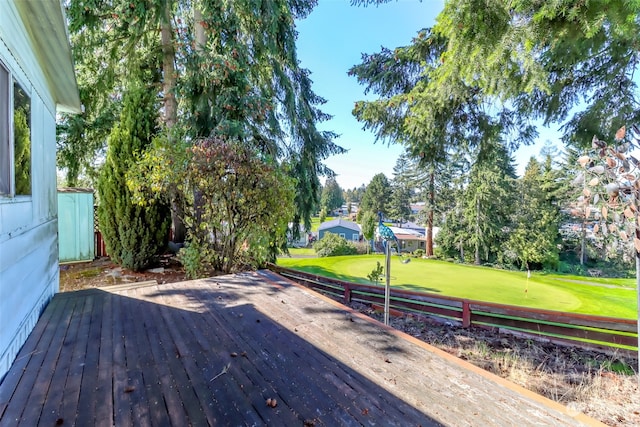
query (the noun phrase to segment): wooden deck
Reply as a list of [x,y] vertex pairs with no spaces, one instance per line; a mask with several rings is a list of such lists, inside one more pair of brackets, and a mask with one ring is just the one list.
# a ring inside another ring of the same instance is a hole
[[[171,425],[175,426],[238,425],[300,426],[377,425],[413,426],[598,425],[595,421],[520,388],[342,306],[269,272],[258,272],[164,285],[129,285],[55,295],[0,386],[0,426],[72,425],[85,426]],[[275,409],[264,402],[270,398],[278,400]]]

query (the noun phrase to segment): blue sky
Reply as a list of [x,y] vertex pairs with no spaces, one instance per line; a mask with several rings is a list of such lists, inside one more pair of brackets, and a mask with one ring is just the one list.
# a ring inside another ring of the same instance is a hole
[[[326,164],[336,172],[339,185],[344,189],[367,185],[375,174],[383,173],[391,180],[394,165],[403,148],[398,145],[389,145],[385,142],[376,142],[372,132],[362,130],[362,124],[356,121],[351,112],[356,101],[366,99],[374,99],[375,95],[364,96],[364,87],[358,84],[355,78],[347,75],[348,69],[361,62],[361,54],[378,52],[381,46],[392,48],[409,44],[420,29],[434,25],[436,17],[443,7],[444,0],[400,0],[377,6],[359,7],[351,6],[349,0],[320,0],[319,4],[307,18],[297,22],[298,38],[297,45],[299,58],[302,66],[312,71],[313,90],[328,101],[322,109],[334,118],[322,124],[320,129],[333,131],[341,136],[335,142],[350,151],[345,154],[327,159]],[[551,131],[541,131],[540,144],[520,149],[516,155],[520,173],[530,157],[538,154],[544,140],[555,139]]]

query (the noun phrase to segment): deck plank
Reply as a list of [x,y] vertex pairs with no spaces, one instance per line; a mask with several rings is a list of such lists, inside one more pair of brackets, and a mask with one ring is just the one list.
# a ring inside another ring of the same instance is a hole
[[[23,416],[25,409],[30,406],[29,398],[34,388],[43,363],[49,353],[57,351],[51,344],[55,337],[60,338],[60,326],[65,324],[72,314],[67,308],[67,300],[52,301],[54,314],[45,325],[41,335],[34,337],[35,345],[30,344],[31,336],[27,339],[27,343],[19,353],[17,359],[21,361],[18,366],[23,368],[17,372],[13,366],[2,383],[4,385],[6,380],[9,387],[14,386],[12,391],[0,391],[1,396],[11,396],[0,420],[7,420],[8,425],[12,423],[18,424],[24,421]],[[34,426],[39,420],[35,419],[30,421]],[[41,410],[41,406],[36,409]]]
[[[167,414],[165,420],[176,426],[189,424],[189,420],[185,411],[180,393],[178,384],[173,373],[179,370],[180,363],[170,345],[171,339],[168,330],[160,313],[160,306],[154,305],[147,310],[143,310],[141,314],[144,321],[148,344],[147,350],[150,354],[153,360],[153,364],[154,371],[157,376],[163,398],[164,408]],[[149,377],[152,377],[153,373],[149,373]]]
[[64,304],[61,304],[56,300],[49,303],[36,325],[21,349],[14,362],[11,369],[2,380],[4,387],[0,388],[0,420],[4,414],[17,385],[25,372],[31,356],[33,355],[37,348],[38,343],[45,333],[50,322],[57,315],[62,313]]
[[69,321],[60,324],[62,328],[66,328],[66,332],[62,344],[58,363],[52,376],[51,381],[52,386],[50,387],[41,413],[39,422],[43,425],[55,425],[58,420],[64,421],[61,415],[63,399],[65,388],[58,385],[65,384],[71,367],[73,352],[69,351],[62,351],[62,349],[72,346],[77,338],[78,331],[80,324],[81,316],[76,314],[84,308],[84,299],[77,298],[69,301],[67,308],[69,315]]
[[[598,425],[594,420],[566,413],[561,406],[536,396],[389,328],[274,274],[261,271],[165,285],[125,286],[56,296],[45,311],[19,358],[0,385],[0,426],[55,425],[59,420],[65,425],[127,426],[132,425],[301,425],[308,420],[317,426],[384,425]],[[266,398],[277,398],[278,406],[272,409],[265,404]],[[228,364],[227,372],[219,375]]]

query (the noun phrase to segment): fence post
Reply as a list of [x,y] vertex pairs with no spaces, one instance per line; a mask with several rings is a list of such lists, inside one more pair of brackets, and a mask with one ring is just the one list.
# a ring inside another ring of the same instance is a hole
[[470,326],[471,324],[471,316],[470,305],[468,301],[464,300],[462,302],[462,327],[466,328]]
[[344,302],[345,304],[349,304],[351,301],[351,290],[350,286],[346,283],[344,283]]

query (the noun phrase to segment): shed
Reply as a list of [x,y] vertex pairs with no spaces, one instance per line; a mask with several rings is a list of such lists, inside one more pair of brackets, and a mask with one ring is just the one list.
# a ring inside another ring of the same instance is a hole
[[56,113],[61,112],[80,112],[80,103],[62,3],[58,0],[31,1],[25,0],[2,0],[0,4],[0,379],[5,375],[48,302],[59,289],[58,268],[58,237],[56,179]]
[[93,189],[73,188],[58,188],[58,227],[59,249],[59,262],[92,261],[95,257],[94,226],[94,193]]
[[340,218],[334,220],[323,222],[318,229],[318,238],[322,239],[326,232],[333,233],[352,241],[360,241],[361,227],[357,223]]

